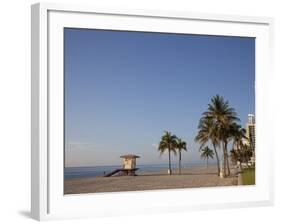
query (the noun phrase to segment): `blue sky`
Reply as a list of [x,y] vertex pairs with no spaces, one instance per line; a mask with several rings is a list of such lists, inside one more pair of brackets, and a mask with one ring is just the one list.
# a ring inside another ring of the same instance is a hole
[[[64,33],[65,37],[65,146],[66,166],[115,165],[120,163],[120,155],[130,153],[141,155],[140,164],[163,163],[167,162],[167,155],[159,156],[156,147],[164,130],[168,130],[186,140],[188,144],[189,151],[183,155],[183,162],[199,161],[198,145],[194,143],[194,138],[197,132],[197,125],[202,113],[206,110],[212,96],[219,94],[229,101],[231,106],[235,108],[244,127],[247,119],[247,114],[255,112],[254,84],[255,74],[255,40],[250,38],[193,35],[110,31],[79,29],[65,29]],[[178,160],[174,157],[173,162]]]

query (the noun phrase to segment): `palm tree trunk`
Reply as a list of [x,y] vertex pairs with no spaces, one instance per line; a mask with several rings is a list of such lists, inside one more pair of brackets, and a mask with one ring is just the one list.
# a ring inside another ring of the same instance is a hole
[[225,141],[225,152],[226,160],[227,172],[228,170],[227,176],[231,175],[230,174],[229,160],[228,157],[227,145],[227,141]]
[[220,175],[220,168],[219,159],[215,144],[213,142],[213,146],[215,153],[217,162],[218,176]]
[[245,147],[243,150],[242,156],[243,154],[242,158],[244,165],[248,164],[246,162],[246,158]]
[[242,163],[241,165],[242,161],[241,155],[242,156],[240,149],[239,143],[236,143],[236,145],[238,153],[238,157],[237,161],[239,162],[239,167],[241,171],[242,169]]
[[226,150],[226,158],[227,172],[227,176],[230,176],[230,171],[229,164],[228,153]]
[[168,171],[170,176],[172,173],[171,166],[170,153],[170,149],[169,152],[169,170]]
[[223,156],[223,177],[227,176],[226,175],[226,162],[225,147],[223,143],[222,142]]
[[181,174],[181,151],[179,151],[179,174]]
[[226,172],[227,166],[227,160],[226,156],[227,158],[225,149],[224,147],[224,177],[228,176],[227,175],[227,170]]
[[208,156],[207,158],[207,169],[208,167]]

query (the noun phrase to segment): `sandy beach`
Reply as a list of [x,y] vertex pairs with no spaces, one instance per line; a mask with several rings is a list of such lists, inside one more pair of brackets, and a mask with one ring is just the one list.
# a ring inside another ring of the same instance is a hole
[[200,167],[184,168],[181,175],[178,174],[178,170],[173,170],[173,175],[168,175],[167,170],[163,170],[158,172],[143,172],[141,171],[137,172],[137,176],[123,176],[101,177],[74,178],[65,180],[64,191],[65,194],[93,193],[102,192],[138,191],[161,189],[195,188],[200,187],[232,186],[238,185],[238,178],[234,174],[234,169],[231,170],[231,176],[226,178],[222,178],[218,177],[216,172],[217,170],[216,166],[210,166],[208,167]]

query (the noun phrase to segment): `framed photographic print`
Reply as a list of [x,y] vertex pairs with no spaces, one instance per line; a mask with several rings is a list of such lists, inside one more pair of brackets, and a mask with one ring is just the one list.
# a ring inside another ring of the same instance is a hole
[[273,199],[272,153],[273,147],[270,132],[272,97],[271,79],[272,19],[252,17],[179,12],[109,9],[101,9],[80,6],[40,3],[32,6],[32,206],[32,217],[41,220],[61,218],[92,217],[198,209],[266,205],[271,204]]

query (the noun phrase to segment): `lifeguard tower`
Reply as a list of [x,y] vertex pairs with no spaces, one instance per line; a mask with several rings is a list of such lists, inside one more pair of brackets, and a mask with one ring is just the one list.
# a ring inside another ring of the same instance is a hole
[[132,169],[136,169],[136,159],[141,157],[139,157],[139,156],[131,154],[127,154],[129,155],[123,155],[119,157],[123,159],[123,167],[121,168],[130,170]]
[[123,155],[119,157],[122,158],[123,162],[122,167],[121,169],[117,169],[103,176],[105,177],[109,177],[114,175],[118,173],[120,174],[118,175],[129,176],[133,176],[137,175],[134,173],[139,169],[137,168],[136,167],[136,159],[141,157],[138,156],[133,154],[126,154],[128,155]]

